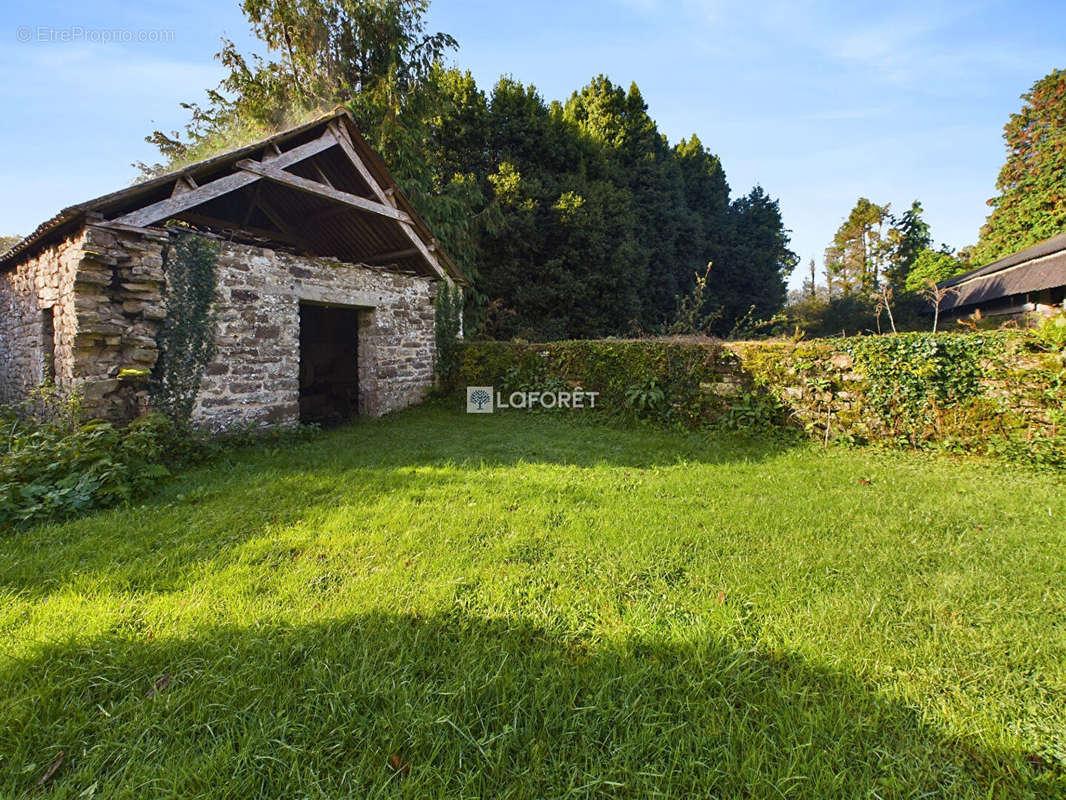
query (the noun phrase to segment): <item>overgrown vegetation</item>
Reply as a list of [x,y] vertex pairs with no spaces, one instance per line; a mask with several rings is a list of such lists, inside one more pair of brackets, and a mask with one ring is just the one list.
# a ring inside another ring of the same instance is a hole
[[173,466],[176,460],[164,457],[173,429],[168,420],[158,415],[143,418],[122,430],[104,421],[81,422],[76,413],[37,421],[9,408],[0,408],[0,425],[4,426],[0,440],[0,527],[40,520],[54,520],[127,501],[170,473],[167,463]]
[[435,334],[436,352],[435,369],[438,385],[444,392],[453,388],[459,353],[463,305],[461,288],[442,281],[439,285],[435,303]]
[[1066,310],[1056,314],[1047,316],[1032,331],[1032,336],[1037,345],[1051,352],[1061,352],[1066,350]]
[[868,383],[865,392],[869,406],[884,420],[894,422],[894,433],[920,438],[926,431],[939,429],[944,408],[963,404],[983,393],[982,379],[989,377],[987,362],[1002,355],[1002,339],[977,335],[936,336],[929,333],[894,336],[859,337],[846,342],[843,347],[853,356],[855,369],[865,376]]
[[149,383],[153,407],[180,425],[188,423],[196,401],[205,369],[217,350],[217,317],[215,305],[219,243],[215,240],[171,228],[171,240],[165,255],[167,278],[166,314],[157,337],[159,356]]
[[717,342],[707,339],[700,341],[664,340],[612,340],[525,344],[494,342],[464,343],[461,353],[457,385],[493,385],[507,396],[512,392],[582,390],[599,392],[595,415],[623,421],[642,420],[688,428],[710,427],[729,407],[729,396],[740,390],[729,383],[737,373],[736,357]]
[[442,66],[443,58],[458,45],[447,33],[426,31],[427,0],[384,0],[372,3],[312,0],[295,9],[286,4],[246,2],[241,5],[254,33],[277,60],[252,58],[225,40],[220,57],[227,76],[205,105],[190,105],[192,118],[185,134],[156,132],[150,138],[171,165],[280,127],[315,111],[344,105],[474,286],[465,297],[467,332],[504,339],[556,340],[661,331],[673,323],[678,297],[690,293],[709,260],[714,262],[700,311],[717,335],[725,335],[750,311],[753,319],[768,319],[785,304],[787,277],[795,263],[778,204],[761,186],[733,198],[720,159],[694,135],[671,146],[660,132],[637,85],[617,85],[601,74],[562,102],[549,102],[532,87],[504,77],[491,88],[478,86],[471,74]]
[[450,797],[859,797],[1048,798],[1066,795],[1066,655],[1062,534],[1066,497],[1059,477],[914,455],[574,424],[568,416],[466,415],[457,409],[427,408],[335,431],[283,452],[245,451],[171,480],[151,501],[9,536],[0,563],[0,795],[13,798]]
[[[585,389],[602,394],[594,417],[625,421],[640,420],[692,429],[720,428],[769,433],[787,439],[799,429],[818,441],[932,448],[997,456],[1052,467],[1066,467],[1066,378],[1061,355],[1044,351],[1036,334],[1012,333],[956,334],[917,333],[812,341],[745,342],[726,345],[709,340],[610,340],[536,344],[473,342],[462,347],[458,385],[492,385],[505,392]],[[1047,325],[1052,337],[1061,328],[1053,321]]]
[[308,427],[286,430],[233,429],[222,436],[191,430],[185,421],[175,421],[158,412],[142,417],[123,427],[103,420],[85,420],[76,397],[64,397],[48,386],[36,391],[21,407],[0,406],[0,532],[25,524],[61,520],[97,509],[123,505],[142,497],[169,475],[238,448],[271,447],[301,440],[315,429]]

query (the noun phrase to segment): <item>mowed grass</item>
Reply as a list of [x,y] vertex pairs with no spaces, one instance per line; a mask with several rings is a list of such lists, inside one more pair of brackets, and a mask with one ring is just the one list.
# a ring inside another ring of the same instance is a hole
[[472,416],[429,406],[322,435],[314,441],[271,452],[246,451],[175,479],[146,504],[0,537],[0,795],[61,798],[620,797],[1066,797],[1066,503],[1063,478],[976,462],[579,425],[560,415]]

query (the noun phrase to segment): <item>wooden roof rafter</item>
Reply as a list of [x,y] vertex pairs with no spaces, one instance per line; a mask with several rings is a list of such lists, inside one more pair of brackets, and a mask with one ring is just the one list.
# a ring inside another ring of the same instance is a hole
[[[243,172],[233,172],[192,189],[121,216],[116,221],[122,224],[144,227],[161,222],[184,211],[245,187],[259,180],[259,176]],[[335,145],[335,138],[327,133],[318,138],[275,156],[270,162],[271,166],[280,168],[294,164],[311,157]]]
[[360,211],[378,214],[403,222],[410,222],[409,215],[390,206],[375,202],[354,194],[333,188],[325,183],[305,178],[275,167],[273,163],[269,164],[248,159],[236,162],[236,168],[254,175],[299,191],[323,198]]
[[367,145],[347,111],[341,110],[244,146],[60,211],[0,258],[0,270],[9,269],[20,260],[94,219],[133,230],[149,231],[169,220],[182,220],[206,232],[262,246],[288,248],[300,252],[402,272],[411,271],[468,285],[466,278],[436,242],[431,231],[400,190],[381,158]]

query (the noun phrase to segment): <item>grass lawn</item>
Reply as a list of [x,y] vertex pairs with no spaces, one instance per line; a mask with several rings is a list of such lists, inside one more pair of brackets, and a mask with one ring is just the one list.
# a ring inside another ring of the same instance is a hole
[[64,798],[439,797],[1066,797],[1066,498],[1063,478],[977,462],[580,425],[557,415],[474,416],[428,407],[333,432],[279,451],[245,451],[175,479],[144,505],[0,536],[0,795]]

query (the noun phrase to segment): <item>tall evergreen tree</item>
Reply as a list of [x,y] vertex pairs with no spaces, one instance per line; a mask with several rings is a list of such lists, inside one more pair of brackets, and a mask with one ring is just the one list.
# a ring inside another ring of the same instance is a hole
[[685,264],[678,258],[681,235],[688,230],[680,170],[665,140],[648,114],[646,104],[637,86],[633,83],[627,92],[601,74],[580,91],[573,94],[565,108],[565,117],[575,122],[581,131],[603,145],[614,170],[613,179],[631,191],[636,215],[635,239],[646,254],[646,279],[643,289],[641,321],[646,328],[653,329],[663,323],[676,309],[676,298],[691,288],[699,264]]
[[834,276],[834,281],[844,293],[873,291],[878,285],[889,249],[884,236],[886,223],[891,219],[889,206],[872,203],[868,198],[860,197],[847,218],[841,225],[834,237],[832,245],[827,249],[825,258],[827,270]]
[[719,333],[727,333],[741,318],[766,319],[782,308],[787,298],[787,280],[798,262],[798,256],[789,249],[789,237],[782,220],[778,201],[770,198],[760,186],[756,186],[745,196],[734,201],[731,206],[732,252],[720,271],[716,285],[720,290],[721,316]]
[[1011,115],[1004,129],[1004,136],[1007,146],[1007,159],[998,176],[997,184],[998,196],[988,202],[993,209],[981,231],[980,240],[973,253],[975,264],[984,264],[1066,231],[1066,86],[1066,70],[1057,69],[1038,81],[1022,97],[1024,104],[1020,112]]
[[916,199],[896,222],[892,231],[893,237],[892,250],[890,262],[885,272],[885,277],[889,284],[898,292],[903,291],[908,276],[920,254],[929,248],[932,242],[929,226],[922,217],[923,210],[920,202]]
[[246,55],[225,39],[220,58],[228,73],[204,106],[188,105],[192,117],[183,135],[156,132],[150,137],[170,165],[242,143],[342,103],[354,114],[358,125],[474,285],[466,294],[467,330],[495,336],[545,339],[603,336],[664,329],[709,262],[714,263],[703,302],[725,332],[753,306],[768,316],[784,303],[783,274],[793,262],[778,206],[759,189],[731,204],[722,163],[694,136],[672,148],[655,124],[636,84],[626,90],[600,75],[564,103],[547,104],[533,88],[504,77],[487,95],[468,73],[442,67],[440,60],[456,43],[449,35],[425,31],[426,0],[244,0],[241,9],[275,60]]

